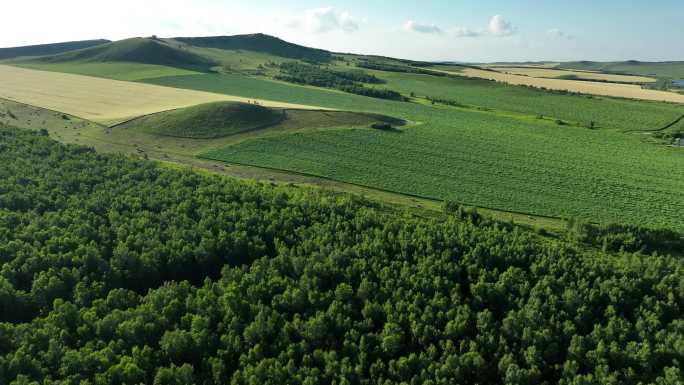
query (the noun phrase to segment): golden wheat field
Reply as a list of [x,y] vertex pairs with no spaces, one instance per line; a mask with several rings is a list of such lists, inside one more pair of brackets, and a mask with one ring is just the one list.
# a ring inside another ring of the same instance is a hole
[[595,80],[624,83],[646,83],[655,82],[656,79],[642,76],[607,74],[597,72],[581,71],[563,70],[547,68],[517,67],[498,67],[492,68],[497,71],[510,74],[527,76],[539,78],[557,78],[562,76],[573,75],[580,79],[591,80]]
[[509,63],[504,64],[500,63],[486,64],[481,65],[481,67],[495,69],[508,67],[525,68],[554,68],[561,64],[557,62],[550,62],[548,63],[527,63],[529,64]]
[[575,80],[571,80],[540,78],[518,75],[504,73],[472,68],[464,68],[461,72],[447,71],[441,71],[458,75],[492,80],[515,85],[521,85],[558,90],[566,90],[572,92],[576,92],[595,95],[655,101],[678,103],[684,104],[684,95],[670,92],[646,89],[642,89],[639,85],[598,82]]
[[[246,102],[254,100],[240,97],[137,83],[98,78],[80,75],[43,71],[0,65],[0,98],[11,100],[76,116],[102,124],[113,125],[138,116],[215,101],[233,101]],[[271,107],[310,109],[315,107],[259,100],[260,104]]]

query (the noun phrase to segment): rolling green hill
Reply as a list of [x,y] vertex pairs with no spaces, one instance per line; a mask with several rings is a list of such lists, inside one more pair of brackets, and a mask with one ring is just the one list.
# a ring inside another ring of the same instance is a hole
[[0,48],[0,60],[12,59],[22,57],[34,57],[39,56],[54,55],[70,51],[88,48],[109,43],[111,42],[108,40],[99,39],[101,40],[90,40],[69,42],[50,44],[46,44],[6,48]]
[[171,39],[149,38],[133,38],[99,45],[82,49],[64,49],[56,54],[13,62],[13,64],[35,68],[99,76],[100,71],[105,77],[110,77],[111,68],[98,69],[100,63],[133,63],[149,65],[159,65],[190,70],[206,71],[215,66],[228,70],[249,70],[254,71],[268,63],[279,63],[286,60],[302,60],[310,62],[328,62],[333,55],[328,51],[306,47],[284,41],[275,37],[262,34],[247,35],[204,37],[180,37]]
[[283,40],[269,35],[261,34],[207,37],[181,37],[173,38],[170,40],[181,42],[194,47],[211,48],[225,50],[244,50],[262,53],[285,58],[306,60],[313,61],[328,61],[332,56],[331,52],[324,50],[311,48],[287,42]]
[[35,62],[44,63],[89,62],[103,63],[114,62],[126,62],[161,65],[182,68],[201,70],[206,70],[217,63],[208,58],[185,50],[177,46],[173,46],[164,40],[152,38],[132,38],[85,49],[68,52],[62,54],[36,59]]
[[159,135],[186,138],[216,138],[267,127],[279,123],[284,117],[283,111],[252,104],[233,102],[217,102],[153,114],[132,120],[119,126],[119,128]]

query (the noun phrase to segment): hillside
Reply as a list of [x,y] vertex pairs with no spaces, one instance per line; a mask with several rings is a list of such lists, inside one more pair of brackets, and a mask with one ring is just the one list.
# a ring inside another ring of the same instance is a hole
[[[233,70],[244,69],[256,70],[260,65],[287,60],[302,60],[312,62],[328,62],[333,55],[328,51],[306,47],[284,41],[275,37],[262,34],[247,35],[204,37],[179,37],[171,39],[152,38],[133,38],[81,49],[74,49],[38,58],[29,58],[15,64],[49,70],[63,71],[87,74],[98,73],[91,67],[84,67],[84,64],[136,63],[150,65],[158,65],[189,70],[206,71],[215,66]],[[111,70],[103,68],[103,73],[110,74]]]
[[279,123],[284,117],[283,110],[277,110],[253,104],[234,102],[216,102],[148,115],[128,122],[118,127],[124,129],[149,133],[157,135],[187,138],[216,138],[267,127]]
[[311,48],[287,42],[279,38],[263,34],[251,34],[245,35],[206,37],[180,37],[172,38],[171,40],[181,42],[196,47],[211,48],[225,50],[245,50],[255,52],[264,53],[280,57],[286,58],[306,60],[319,62],[329,60],[332,56],[330,52],[320,49]]
[[50,44],[46,44],[6,48],[0,48],[0,60],[10,59],[24,57],[32,57],[50,55],[54,55],[70,51],[88,48],[109,43],[111,42],[108,40],[99,39],[101,40],[90,40],[69,42]]
[[560,63],[557,68],[593,71],[599,71],[609,73],[631,74],[635,75],[650,76],[678,79],[684,79],[684,61],[662,62],[645,62],[633,61],[613,62],[603,62],[583,61]]
[[187,51],[177,46],[173,46],[167,42],[159,39],[149,38],[131,38],[94,47],[68,52],[61,54],[37,59],[36,62],[47,63],[84,62],[128,62],[160,65],[197,70],[206,70],[216,64],[211,59]]

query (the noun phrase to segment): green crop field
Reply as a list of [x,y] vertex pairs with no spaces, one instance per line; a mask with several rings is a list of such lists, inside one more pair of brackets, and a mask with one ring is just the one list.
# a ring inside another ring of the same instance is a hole
[[[682,164],[684,156],[680,149],[658,145],[638,131],[655,131],[682,117],[683,105],[567,94],[506,85],[485,80],[378,71],[367,71],[386,81],[378,86],[413,96],[411,103],[362,97],[334,90],[298,85],[235,73],[213,74],[199,73],[140,63],[70,63],[47,64],[81,66],[74,71],[84,71],[91,65],[95,76],[115,76],[168,87],[205,91],[250,99],[262,99],[348,111],[378,114],[406,120],[410,125],[391,131],[374,130],[363,124],[340,121],[323,130],[313,129],[277,128],[212,141],[217,128],[206,124],[184,123],[168,132],[160,118],[171,116],[173,112],[138,119],[108,133],[93,133],[91,139],[120,149],[134,146],[139,151],[189,158],[200,154],[204,159],[302,174],[431,199],[450,199],[465,204],[497,210],[560,218],[576,217],[603,222],[624,222],[683,228],[678,212],[684,202]],[[268,57],[268,53],[255,53],[243,57],[237,49],[231,60],[249,67]],[[185,47],[185,51],[207,57],[210,50],[215,50],[212,61],[229,52],[212,48]],[[249,130],[251,125],[241,123],[231,127],[228,134]],[[427,97],[452,101],[456,105],[430,104]],[[169,136],[195,137],[195,142],[180,142],[181,138],[163,139]],[[315,129],[316,122],[301,123]],[[593,121],[595,129],[586,128]]]
[[[452,81],[472,85],[474,90],[463,91],[450,80],[412,75],[414,83],[401,90],[419,92],[420,79],[437,96],[451,96],[458,92],[474,105],[485,104],[492,108],[524,111],[533,116],[532,100],[536,100],[542,113],[584,122],[583,105],[597,117],[597,122],[618,130],[594,130],[573,126],[563,126],[544,120],[500,116],[499,111],[474,111],[437,105],[386,101],[232,75],[197,75],[152,79],[150,83],[303,103],[316,101],[320,106],[382,113],[421,123],[416,126],[402,128],[401,133],[381,132],[369,129],[349,129],[254,138],[235,145],[205,152],[203,156],[211,159],[303,173],[402,193],[440,199],[451,199],[471,205],[557,217],[576,217],[604,222],[625,222],[684,228],[679,214],[684,203],[684,153],[678,149],[656,146],[645,141],[641,134],[621,132],[628,129],[650,129],[671,122],[681,115],[682,107],[678,105],[561,95],[485,82],[456,79]],[[391,77],[395,74],[382,74],[390,86],[399,87],[399,81]],[[504,104],[507,93],[509,98],[521,95],[521,103]],[[493,88],[492,97],[487,99],[485,84]],[[609,124],[616,119],[625,125]]]
[[[542,115],[586,126],[593,120],[600,127],[628,130],[652,130],[660,128],[674,121],[684,113],[684,106],[675,104],[558,94],[522,87],[510,86],[480,79],[434,77],[425,75],[371,71],[375,75],[388,81],[382,87],[398,90],[407,95],[413,92],[417,95],[454,99],[458,103],[527,114],[533,117]],[[192,75],[150,79],[145,82],[161,85],[237,95],[245,97],[264,98],[281,101],[291,100],[297,103],[309,103],[331,108],[371,111],[389,114],[399,114],[407,118],[417,113],[415,104],[384,101],[347,95],[338,92],[308,88],[237,75]]]
[[609,222],[625,222],[674,227],[682,230],[681,209],[684,202],[684,152],[645,144],[636,136],[606,131],[559,128],[549,124],[520,123],[464,112],[433,113],[433,123],[392,133],[379,132],[368,129],[343,130],[289,135],[250,140],[237,145],[207,152],[203,155],[208,158],[317,175],[398,192],[442,199],[448,198],[471,205],[550,216],[573,217]]
[[77,74],[100,77],[118,80],[133,81],[161,77],[188,75],[197,74],[197,72],[180,68],[152,64],[121,62],[76,62],[54,63],[43,63],[31,61],[32,62],[13,63],[13,65],[32,69]]
[[388,82],[382,86],[408,94],[412,92],[419,96],[427,96],[451,99],[459,103],[535,115],[539,114],[585,125],[591,121],[595,122],[598,127],[632,130],[643,130],[660,128],[675,120],[684,113],[684,106],[680,105],[652,102],[624,100],[604,97],[593,97],[559,94],[528,88],[508,85],[480,79],[466,78],[443,78],[426,75],[401,73],[371,72]]

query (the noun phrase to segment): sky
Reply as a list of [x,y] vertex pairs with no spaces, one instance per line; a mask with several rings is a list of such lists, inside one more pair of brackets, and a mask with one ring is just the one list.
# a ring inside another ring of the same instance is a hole
[[640,60],[684,60],[684,0],[574,0],[566,1],[520,0],[516,1],[462,0],[385,1],[371,0],[304,0],[300,1],[268,0],[116,0],[23,0],[6,3],[0,16],[0,47],[103,38],[117,40],[131,37],[156,35],[160,37],[226,35],[248,33],[267,33],[295,43],[338,52],[373,54],[418,60],[481,62],[503,61]]

